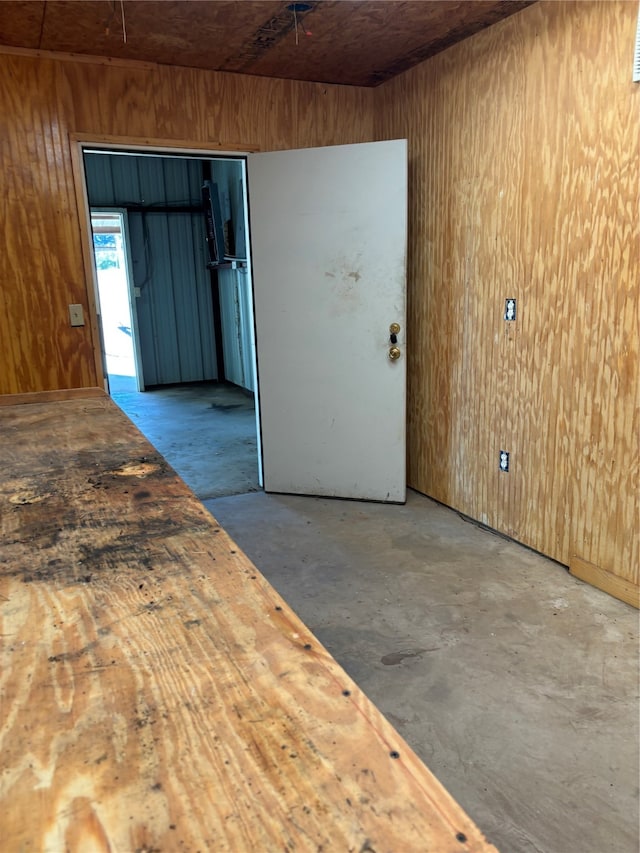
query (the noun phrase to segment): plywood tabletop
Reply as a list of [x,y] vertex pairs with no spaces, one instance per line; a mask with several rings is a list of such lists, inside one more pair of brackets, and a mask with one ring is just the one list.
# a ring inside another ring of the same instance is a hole
[[108,398],[90,397],[0,406],[0,850],[7,851],[274,851],[494,851],[471,821],[375,707],[309,631],[161,457]]

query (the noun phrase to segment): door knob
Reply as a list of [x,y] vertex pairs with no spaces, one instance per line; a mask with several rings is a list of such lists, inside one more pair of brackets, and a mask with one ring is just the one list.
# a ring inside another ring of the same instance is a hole
[[388,353],[390,360],[394,361],[400,358],[401,354],[401,350],[396,346],[391,346]]
[[389,330],[391,334],[395,334],[396,335],[400,332],[400,328],[401,328],[399,324],[394,322],[390,325]]

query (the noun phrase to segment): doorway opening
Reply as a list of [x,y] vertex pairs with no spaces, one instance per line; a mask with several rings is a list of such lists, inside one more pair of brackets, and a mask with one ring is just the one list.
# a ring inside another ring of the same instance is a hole
[[140,367],[137,332],[132,305],[132,296],[135,292],[131,282],[127,232],[126,211],[118,210],[101,211],[91,210],[91,224],[93,239],[93,249],[97,280],[99,312],[105,366],[111,393],[126,391],[143,391],[142,374]]
[[[112,398],[172,465],[201,500],[261,489],[252,283],[247,234],[248,220],[245,164],[243,158],[207,158],[163,152],[109,150],[83,146],[84,177],[89,206],[103,364]],[[207,221],[214,211],[215,223]]]

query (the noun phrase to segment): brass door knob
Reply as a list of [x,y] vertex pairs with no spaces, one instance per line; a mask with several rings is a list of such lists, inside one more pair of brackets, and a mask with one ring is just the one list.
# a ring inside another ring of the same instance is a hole
[[399,324],[397,323],[392,323],[389,328],[391,334],[395,334],[395,335],[399,334],[401,328]]
[[396,346],[391,346],[388,353],[390,360],[394,361],[400,358],[401,354],[401,350]]

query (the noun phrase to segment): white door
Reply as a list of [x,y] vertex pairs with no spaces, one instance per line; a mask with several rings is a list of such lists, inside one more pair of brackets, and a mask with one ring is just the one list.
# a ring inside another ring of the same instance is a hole
[[[265,491],[395,502],[405,501],[405,412],[406,408],[405,297],[407,222],[407,140],[381,142],[249,155],[248,164],[252,258]],[[396,361],[389,358],[392,346],[401,352]],[[401,328],[393,341],[390,326],[395,323]]]

